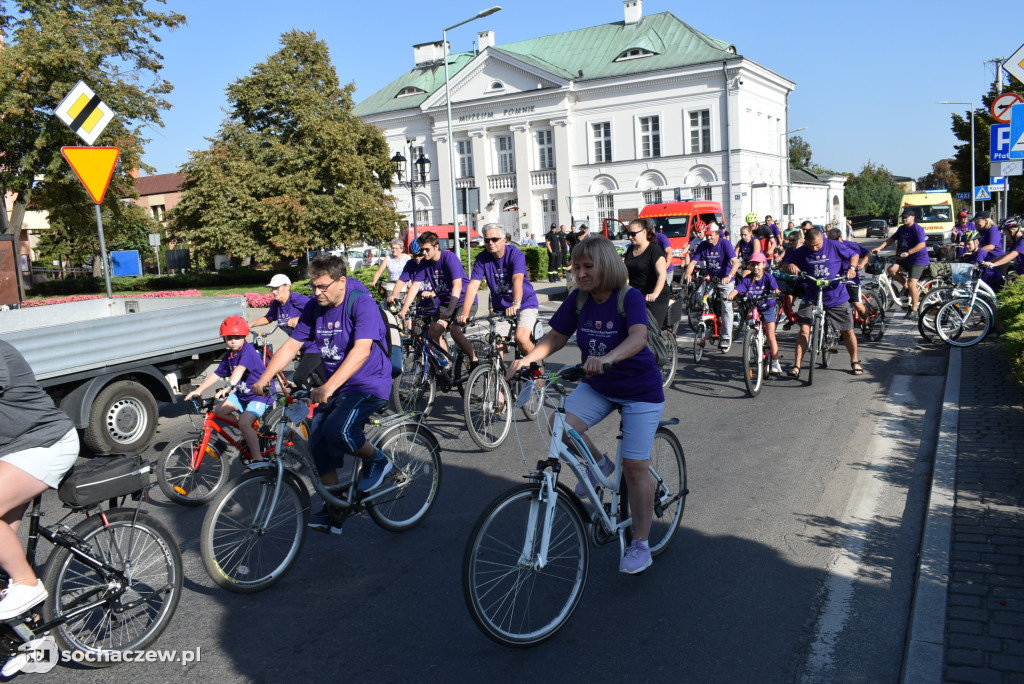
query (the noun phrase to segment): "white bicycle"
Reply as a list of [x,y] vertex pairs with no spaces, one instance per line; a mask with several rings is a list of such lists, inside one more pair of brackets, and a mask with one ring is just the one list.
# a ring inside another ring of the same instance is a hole
[[[585,589],[589,566],[589,544],[602,545],[618,540],[620,557],[632,539],[628,497],[622,471],[621,424],[614,473],[605,477],[579,434],[566,423],[565,400],[568,393],[561,382],[577,382],[585,376],[581,366],[569,366],[531,384],[525,382],[519,400],[526,401],[531,391],[560,393],[547,458],[539,461],[527,484],[518,485],[501,494],[480,515],[469,538],[463,560],[463,595],[476,625],[492,640],[507,646],[522,647],[535,645],[553,636],[571,617]],[[670,544],[683,514],[687,495],[685,457],[679,441],[667,427],[679,423],[676,418],[658,424],[648,468],[655,485],[653,524],[648,538],[652,557],[661,554]],[[599,504],[588,509],[574,491],[558,480],[564,466],[571,470],[586,489],[590,501]],[[529,380],[536,368],[522,370],[516,379]],[[588,470],[599,485],[595,488],[586,474]]]

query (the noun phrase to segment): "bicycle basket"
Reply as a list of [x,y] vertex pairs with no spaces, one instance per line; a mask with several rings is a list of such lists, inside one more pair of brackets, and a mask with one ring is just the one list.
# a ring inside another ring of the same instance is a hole
[[950,265],[953,283],[957,285],[966,285],[971,283],[973,274],[974,266],[970,263],[955,263]]
[[143,489],[149,485],[151,468],[150,464],[144,462],[139,454],[119,454],[121,455],[98,456],[83,464],[71,468],[59,484],[58,495],[61,501],[73,507],[88,507],[110,499],[134,493]]

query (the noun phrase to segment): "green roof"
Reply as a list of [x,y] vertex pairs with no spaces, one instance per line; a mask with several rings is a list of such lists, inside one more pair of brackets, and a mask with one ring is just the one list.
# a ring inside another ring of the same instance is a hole
[[791,167],[790,172],[790,180],[795,183],[829,185],[820,176],[806,169],[797,167]]
[[[623,21],[491,47],[497,52],[503,53],[560,77],[578,82],[662,70],[738,58],[732,45],[701,33],[669,12],[664,12],[641,18],[639,22],[627,25]],[[415,67],[355,106],[354,113],[363,116],[418,107],[433,93],[444,85],[444,64],[440,63]],[[471,52],[450,54],[450,75],[454,75],[477,56]],[[615,62],[622,53],[633,48],[645,49],[654,55]],[[422,89],[424,93],[396,98],[397,93],[410,86]]]

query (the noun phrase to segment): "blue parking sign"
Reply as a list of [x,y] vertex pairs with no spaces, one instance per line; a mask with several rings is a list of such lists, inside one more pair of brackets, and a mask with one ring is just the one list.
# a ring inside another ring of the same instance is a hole
[[990,141],[990,161],[995,162],[1010,160],[1008,156],[1010,145],[1010,124],[993,124],[990,129],[991,138]]
[[1008,159],[1012,160],[1017,159],[1024,159],[1024,103],[1011,106],[1010,140],[1009,143],[1009,150],[1007,154]]

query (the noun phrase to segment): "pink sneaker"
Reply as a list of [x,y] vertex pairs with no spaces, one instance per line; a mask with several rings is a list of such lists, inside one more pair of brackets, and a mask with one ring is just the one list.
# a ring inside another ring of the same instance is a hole
[[634,540],[630,546],[626,548],[623,557],[620,562],[620,572],[628,574],[638,574],[650,566],[653,562],[650,550],[647,544],[638,540]]
[[[614,472],[614,466],[609,457],[605,454],[598,465],[603,475],[607,478]],[[575,488],[576,495],[582,498],[588,496],[588,492],[582,482],[578,482]],[[587,476],[592,486],[596,489],[599,485],[588,467],[587,472]]]

